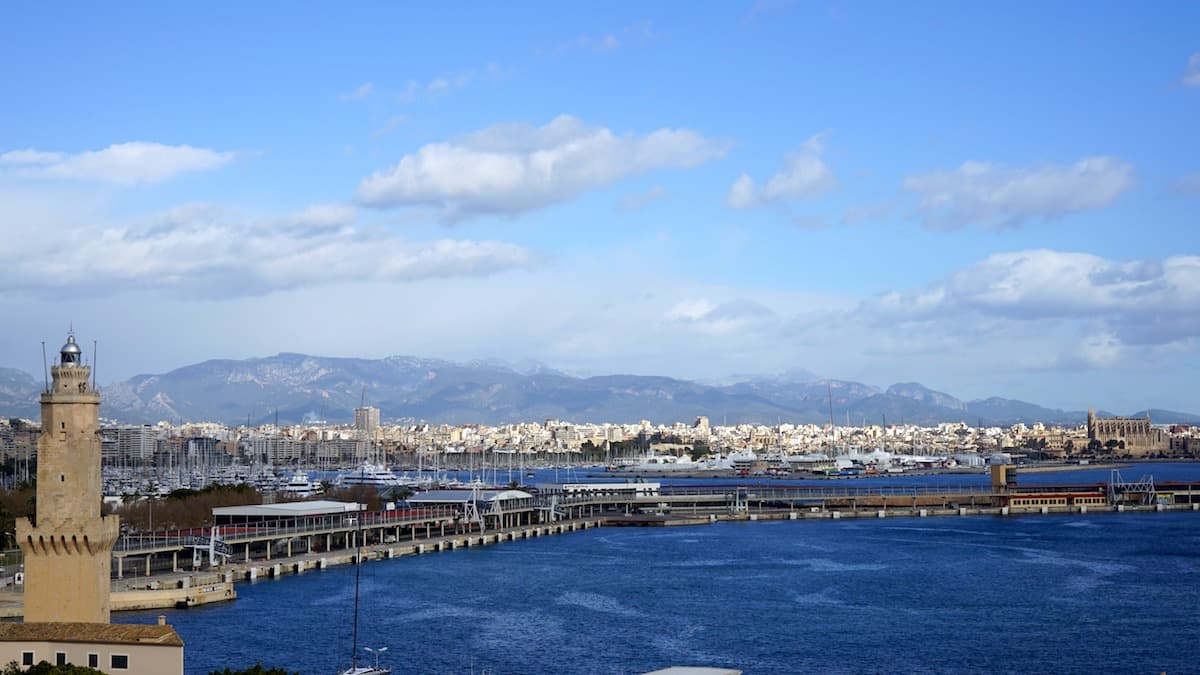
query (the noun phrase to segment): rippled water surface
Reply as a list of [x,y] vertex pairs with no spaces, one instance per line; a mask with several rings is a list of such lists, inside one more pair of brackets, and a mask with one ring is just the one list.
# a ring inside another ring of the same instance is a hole
[[[899,518],[828,521],[779,521],[652,529],[610,528],[371,563],[362,567],[361,645],[388,648],[384,660],[399,673],[639,673],[676,664],[739,667],[747,673],[856,672],[1198,672],[1200,653],[1200,513],[1126,514],[1075,516]],[[354,570],[346,567],[240,586],[237,602],[167,613],[185,641],[188,674],[261,663],[307,674],[332,673],[349,662]],[[117,615],[117,621],[153,621],[154,613]]]

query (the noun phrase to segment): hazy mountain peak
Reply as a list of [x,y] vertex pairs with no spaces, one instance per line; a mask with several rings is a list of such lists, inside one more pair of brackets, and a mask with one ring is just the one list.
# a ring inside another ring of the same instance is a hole
[[[273,420],[277,410],[281,424],[317,418],[335,422],[351,422],[354,408],[363,402],[379,408],[384,419],[410,418],[440,423],[501,423],[552,418],[581,422],[688,422],[703,414],[716,423],[807,423],[880,422],[923,424],[964,421],[1004,426],[1019,422],[1077,425],[1087,418],[1085,412],[1048,409],[1029,403],[996,397],[966,403],[915,382],[896,383],[885,391],[863,383],[829,378],[817,379],[800,368],[767,378],[753,377],[721,386],[661,376],[615,375],[573,377],[528,359],[512,365],[492,359],[463,363],[409,356],[391,356],[381,359],[341,358],[282,353],[272,356],[241,360],[209,360],[156,375],[142,375],[104,387],[102,415],[125,422],[156,422],[162,419],[256,424]],[[38,417],[39,381],[22,371],[0,368],[0,415]],[[1200,423],[1196,415],[1151,410],[1155,423]]]
[[905,382],[891,385],[886,391],[887,395],[897,396],[930,403],[934,405],[955,410],[965,411],[967,407],[964,402],[948,394],[930,389],[917,382]]

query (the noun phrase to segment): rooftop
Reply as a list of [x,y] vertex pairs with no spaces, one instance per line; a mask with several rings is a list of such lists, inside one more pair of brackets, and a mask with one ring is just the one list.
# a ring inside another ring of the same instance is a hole
[[365,505],[329,500],[315,500],[313,501],[287,502],[274,504],[251,505],[224,507],[215,507],[211,510],[214,516],[226,516],[237,517],[252,516],[277,517],[281,518],[339,514],[364,510]]
[[69,622],[46,622],[28,623],[0,622],[0,641],[39,641],[73,643],[132,644],[153,644],[178,647],[185,645],[172,626],[155,624],[116,624]]
[[477,498],[483,502],[502,501],[533,498],[531,494],[517,490],[483,490],[475,491],[467,489],[457,490],[432,490],[414,495],[405,500],[411,503],[465,503]]

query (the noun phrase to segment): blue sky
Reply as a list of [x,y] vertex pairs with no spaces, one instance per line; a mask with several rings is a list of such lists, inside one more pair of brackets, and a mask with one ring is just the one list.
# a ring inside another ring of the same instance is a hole
[[455,359],[537,360],[572,372],[660,374],[709,380],[795,369],[880,385],[915,380],[965,399],[998,395],[1065,407],[1200,409],[1200,234],[1200,6],[1181,3],[806,3],[764,0],[742,3],[558,3],[161,6],[6,8],[0,51],[0,257],[0,364],[38,372],[41,340],[56,344],[72,320],[82,338],[103,343],[102,382],[214,358],[244,358],[286,351],[364,357],[408,354]]

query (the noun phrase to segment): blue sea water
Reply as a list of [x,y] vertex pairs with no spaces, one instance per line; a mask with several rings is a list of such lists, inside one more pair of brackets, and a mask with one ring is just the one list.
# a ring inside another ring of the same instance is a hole
[[[362,570],[360,645],[389,648],[382,659],[399,673],[636,673],[682,664],[734,667],[749,673],[1200,673],[1200,513],[1128,513],[1118,514],[746,522],[670,528],[609,528],[365,564]],[[186,642],[187,674],[260,663],[307,674],[329,674],[349,665],[354,569],[345,567],[239,586],[237,602],[165,613]],[[157,612],[116,615],[121,622],[152,622]]]

